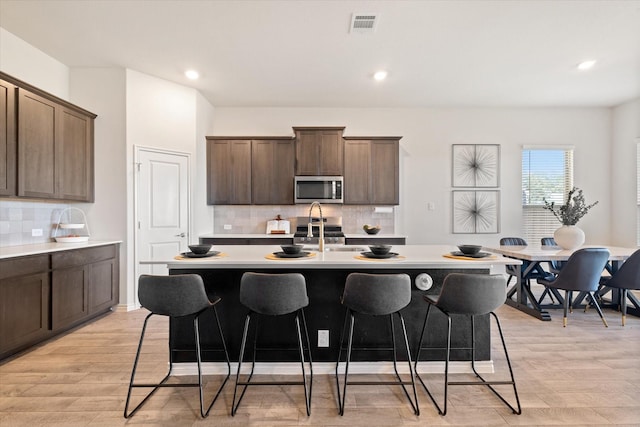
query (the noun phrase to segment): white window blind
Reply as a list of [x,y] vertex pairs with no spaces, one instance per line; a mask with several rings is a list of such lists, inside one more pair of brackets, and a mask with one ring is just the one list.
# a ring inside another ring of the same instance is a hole
[[636,228],[637,232],[637,245],[640,246],[640,143],[637,143],[637,224]]
[[544,200],[558,204],[562,204],[567,193],[573,186],[573,150],[566,148],[555,149],[546,147],[542,149],[532,149],[528,147],[522,150],[522,195],[523,217],[523,237],[529,244],[539,244],[542,237],[552,237],[554,232],[561,224],[550,211],[544,209]]

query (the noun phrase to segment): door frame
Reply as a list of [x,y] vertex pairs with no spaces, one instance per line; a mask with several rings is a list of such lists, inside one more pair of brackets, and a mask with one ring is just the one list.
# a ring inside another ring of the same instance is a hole
[[164,154],[172,156],[178,156],[186,158],[187,168],[187,223],[188,240],[192,234],[192,222],[191,195],[192,190],[191,185],[191,153],[175,150],[134,144],[134,169],[134,181],[133,196],[134,200],[133,213],[133,228],[134,232],[133,253],[134,272],[133,289],[133,304],[134,308],[141,308],[137,297],[138,285],[138,278],[140,274],[140,268],[138,251],[140,243],[139,230],[138,224],[139,220],[139,209],[138,202],[140,179],[140,152],[148,152]]

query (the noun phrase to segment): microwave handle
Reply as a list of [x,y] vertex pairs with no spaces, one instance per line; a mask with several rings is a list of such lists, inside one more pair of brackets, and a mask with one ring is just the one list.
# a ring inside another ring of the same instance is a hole
[[332,181],[332,199],[336,199],[336,180]]

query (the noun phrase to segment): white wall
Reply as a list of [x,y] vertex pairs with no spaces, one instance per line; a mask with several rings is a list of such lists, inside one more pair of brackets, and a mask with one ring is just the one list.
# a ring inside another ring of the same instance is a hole
[[130,267],[125,256],[128,250],[126,211],[126,151],[125,70],[120,68],[72,68],[70,74],[70,101],[98,115],[95,121],[94,167],[95,173],[95,203],[85,203],[78,206],[86,212],[92,236],[94,240],[121,240],[120,257],[120,296],[126,295],[128,286],[127,271]]
[[12,76],[61,98],[67,100],[69,93],[69,68],[65,65],[0,27],[0,70]]
[[640,98],[613,108],[612,144],[611,149],[611,171],[610,182],[611,202],[610,206],[612,243],[619,246],[632,247],[637,246],[637,209],[636,205],[637,195],[637,182],[635,178],[636,158],[636,145],[640,140]]
[[[214,135],[292,135],[291,127],[317,125],[346,126],[345,135],[382,136],[401,136],[401,170],[400,205],[397,209],[395,233],[407,235],[410,244],[469,243],[496,244],[501,236],[521,235],[521,145],[543,144],[575,145],[575,184],[584,190],[588,201],[601,201],[580,223],[586,234],[588,243],[609,244],[610,194],[609,190],[611,114],[609,109],[600,108],[570,109],[479,108],[471,109],[441,108],[401,109],[231,108],[216,107]],[[451,144],[501,144],[501,232],[496,235],[451,235]],[[435,210],[427,211],[428,202],[435,203]]]
[[207,183],[206,174],[206,141],[205,136],[213,134],[213,129],[214,107],[199,93],[197,93],[196,122],[196,145],[195,158],[192,162],[194,179],[193,181],[193,201],[192,205],[194,208],[192,213],[193,221],[192,233],[189,240],[193,243],[198,243],[198,236],[205,234],[210,234],[213,230],[213,206],[207,206],[206,183]]

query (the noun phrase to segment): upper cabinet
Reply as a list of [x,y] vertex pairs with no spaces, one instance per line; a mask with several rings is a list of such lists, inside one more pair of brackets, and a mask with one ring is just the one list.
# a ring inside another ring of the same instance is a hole
[[353,204],[399,205],[399,141],[401,137],[345,137],[344,156],[344,196],[345,204]]
[[0,195],[9,196],[16,196],[16,168],[17,164],[16,147],[16,95],[17,87],[6,81],[0,79]]
[[[10,123],[17,124],[17,188],[14,194],[20,197],[94,202],[94,120],[96,115],[30,86],[15,79],[15,84],[18,88],[17,102],[12,105],[17,104],[17,113],[14,120],[10,122],[8,113],[1,116],[0,130],[7,136]],[[12,162],[5,154],[0,159],[7,169]],[[0,77],[7,79],[13,78],[0,73]],[[0,136],[4,148],[4,138]],[[7,190],[6,195],[13,195]],[[16,164],[15,157],[12,165]]]
[[251,140],[239,139],[220,139],[212,137],[207,137],[207,203],[211,205],[236,205],[251,204]]
[[291,137],[207,137],[207,183],[208,205],[245,205],[252,204],[256,205],[293,204],[294,163],[295,159],[294,144]]
[[286,204],[294,204],[294,173],[295,153],[293,139],[289,138],[252,140],[252,204],[261,205]]
[[340,176],[344,173],[343,150],[344,146],[343,135],[344,127],[294,127],[296,143],[296,166],[295,175],[320,176]]

